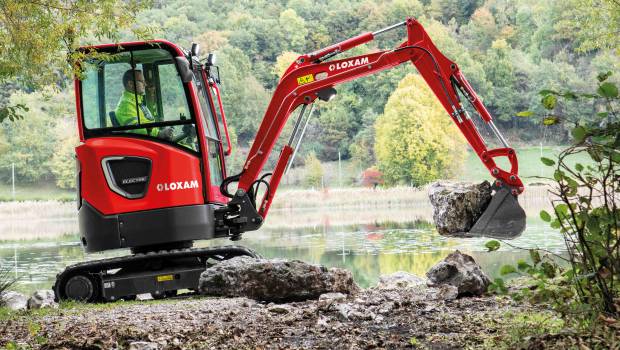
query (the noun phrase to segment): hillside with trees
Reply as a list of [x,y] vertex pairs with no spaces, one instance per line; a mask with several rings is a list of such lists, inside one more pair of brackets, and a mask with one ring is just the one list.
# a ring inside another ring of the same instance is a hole
[[[203,55],[211,51],[217,53],[223,86],[223,101],[239,152],[228,160],[237,168],[254,137],[279,76],[298,54],[313,51],[361,33],[376,30],[411,17],[419,18],[439,49],[458,64],[512,143],[518,145],[533,143],[562,144],[571,138],[564,125],[542,130],[539,119],[518,117],[520,111],[544,112],[538,91],[545,89],[564,91],[584,91],[600,71],[617,70],[619,64],[617,46],[613,44],[618,28],[618,5],[612,1],[577,0],[540,2],[533,0],[395,0],[378,3],[371,1],[294,0],[286,1],[227,1],[172,0],[156,1],[136,12],[134,27],[144,31],[112,30],[82,37],[80,44],[133,39],[142,34],[166,39],[188,47],[193,41],[201,44]],[[56,90],[44,92],[40,80],[30,79],[37,70],[16,78],[9,74],[1,77],[4,90],[0,99],[0,107],[25,106],[29,111],[16,109],[25,119],[14,122],[3,121],[0,131],[0,180],[8,181],[11,163],[24,182],[54,181],[60,186],[72,187],[72,164],[70,148],[77,141],[66,132],[73,128],[74,112],[70,99],[72,83],[54,61],[39,60],[35,65],[48,65],[57,78],[50,80],[46,69],[42,70],[43,83],[55,85]],[[296,163],[301,165],[311,152],[323,163],[340,159],[356,163],[361,170],[376,165],[380,156],[374,152],[386,147],[377,134],[389,112],[385,105],[408,74],[415,74],[415,67],[402,65],[391,70],[340,86],[335,100],[317,107]],[[395,31],[352,51],[350,55],[395,47],[406,35],[401,31]],[[3,53],[2,70],[7,71],[16,65],[27,66],[21,59],[10,61],[11,52]],[[569,117],[573,110],[569,102],[565,109],[556,111],[558,119]],[[34,159],[24,158],[23,154],[38,147],[45,148]],[[403,175],[389,183],[411,182]],[[421,110],[410,112],[422,119],[426,117]],[[56,34],[63,28],[52,28]],[[617,82],[617,74],[609,79]]]

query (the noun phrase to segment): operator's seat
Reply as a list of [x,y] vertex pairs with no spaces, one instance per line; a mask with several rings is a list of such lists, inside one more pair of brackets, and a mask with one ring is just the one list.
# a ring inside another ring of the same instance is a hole
[[116,117],[115,111],[110,111],[109,113],[109,117],[113,127],[117,127],[121,126]]

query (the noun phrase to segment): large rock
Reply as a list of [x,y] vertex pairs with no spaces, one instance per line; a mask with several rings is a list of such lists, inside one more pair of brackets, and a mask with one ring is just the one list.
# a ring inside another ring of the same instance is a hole
[[348,294],[356,292],[360,289],[354,281],[350,272],[343,269],[335,268],[328,269],[322,266],[310,264],[298,260],[268,259],[259,259],[243,256],[221,262],[202,273],[200,278],[199,285],[201,292],[207,295],[235,297],[246,297],[257,300],[278,302],[293,301],[298,301],[317,298],[323,293],[336,292]]
[[23,294],[17,292],[11,291],[5,291],[0,294],[0,306],[4,306],[12,310],[17,311],[22,310],[26,310],[28,305],[28,298]]
[[58,304],[54,300],[55,296],[53,290],[39,290],[34,292],[32,296],[28,299],[28,309],[38,309],[46,307],[50,307],[57,308]]
[[491,199],[492,193],[491,185],[487,180],[479,184],[446,182],[435,182],[429,188],[429,198],[433,208],[433,219],[439,234],[458,235],[468,232],[482,214],[488,205]]
[[430,285],[439,285],[446,284],[454,286],[458,288],[458,296],[463,296],[480,295],[486,292],[487,288],[490,283],[490,279],[484,272],[471,256],[462,253],[457,250],[439,263],[431,268],[426,274],[429,279]]
[[399,271],[388,275],[381,276],[377,285],[376,289],[394,289],[409,288],[413,288],[421,286],[426,286],[427,281],[423,278],[417,276],[403,271]]

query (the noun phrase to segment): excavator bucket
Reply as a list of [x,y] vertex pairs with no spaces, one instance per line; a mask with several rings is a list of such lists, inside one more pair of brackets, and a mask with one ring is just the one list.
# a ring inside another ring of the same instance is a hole
[[497,190],[486,209],[470,230],[469,234],[475,236],[483,236],[504,239],[513,239],[520,235],[524,230],[526,225],[525,214],[524,210],[519,204],[516,196],[512,194],[508,188],[502,187]]

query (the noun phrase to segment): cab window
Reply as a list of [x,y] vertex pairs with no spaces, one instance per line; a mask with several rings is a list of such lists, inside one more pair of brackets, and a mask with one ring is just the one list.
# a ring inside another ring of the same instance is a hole
[[95,60],[88,62],[85,67],[85,73],[81,82],[83,118],[86,136],[96,136],[118,134],[146,137],[175,144],[194,151],[198,151],[194,122],[188,105],[185,88],[180,78],[172,55],[165,49],[145,49],[141,50],[126,51],[109,55],[105,60]]
[[210,89],[212,98],[213,98],[214,108],[221,138],[224,149],[229,149],[228,141],[225,136],[225,127],[221,107],[218,102],[221,98],[219,95],[219,90],[214,83],[209,84]]
[[222,153],[220,135],[218,132],[215,119],[212,112],[209,95],[207,89],[209,88],[203,78],[204,78],[202,69],[196,65],[194,73],[196,86],[198,91],[199,101],[202,113],[204,117],[202,118],[204,125],[205,135],[208,151],[209,166],[211,182],[214,185],[218,186],[222,183],[224,174],[222,167]]

